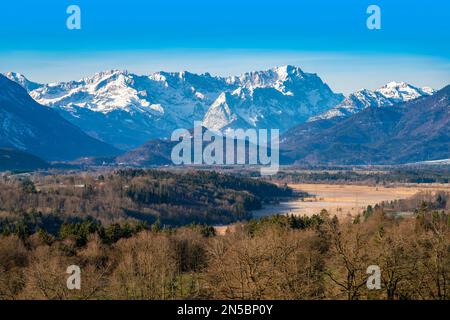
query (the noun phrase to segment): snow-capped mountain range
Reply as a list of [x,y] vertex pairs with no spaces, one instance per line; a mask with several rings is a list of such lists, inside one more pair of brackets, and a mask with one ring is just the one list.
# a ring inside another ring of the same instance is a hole
[[30,81],[20,74],[8,73],[7,77],[23,86],[37,102],[57,110],[65,118],[79,127],[91,136],[123,149],[130,149],[154,138],[169,137],[173,130],[179,128],[192,128],[195,121],[202,121],[206,127],[218,130],[228,127],[245,127],[278,128],[283,131],[329,109],[345,98],[340,94],[335,94],[317,75],[303,72],[299,67],[285,66],[263,71],[246,73],[240,76],[228,77],[215,77],[207,73],[199,75],[187,72],[159,72],[143,76],[117,70],[98,73],[93,76],[76,81],[40,85]]
[[22,85],[37,102],[58,111],[65,118],[93,137],[125,150],[133,148],[151,139],[169,137],[173,130],[179,128],[192,128],[195,121],[202,121],[205,127],[215,130],[223,130],[229,128],[277,128],[283,132],[301,123],[323,118],[340,117],[358,112],[368,107],[378,107],[391,105],[434,93],[429,87],[420,89],[404,83],[391,83],[375,91],[361,90],[345,98],[342,94],[336,94],[315,74],[307,73],[295,66],[282,66],[263,71],[250,72],[239,76],[227,77],[216,77],[209,74],[195,74],[187,72],[158,72],[147,75],[137,75],[124,71],[114,70],[98,73],[93,76],[76,81],[46,84],[40,84],[30,81],[22,75],[14,73],[4,74],[10,79]]
[[342,102],[333,108],[317,116],[312,117],[307,121],[313,121],[327,119],[347,117],[348,116],[359,112],[367,108],[374,108],[391,106],[412,100],[417,98],[434,94],[435,90],[429,87],[419,88],[404,82],[391,82],[386,85],[374,91],[363,89],[351,94]]
[[167,137],[176,128],[192,128],[194,120],[202,119],[208,105],[212,103],[224,86],[224,81],[213,77],[207,74],[197,75],[186,72],[174,73],[158,72],[145,77],[118,70],[113,70],[105,72],[98,73],[91,77],[72,82],[47,84],[31,91],[30,95],[39,103],[58,110],[62,116],[79,127],[92,136],[122,149],[128,149],[139,145],[153,138]]

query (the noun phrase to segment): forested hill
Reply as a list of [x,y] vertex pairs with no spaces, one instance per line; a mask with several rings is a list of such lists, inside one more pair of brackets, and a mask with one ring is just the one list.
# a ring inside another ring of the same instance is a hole
[[35,176],[31,178],[20,179],[4,176],[0,184],[0,210],[4,217],[0,222],[0,227],[15,229],[17,220],[30,231],[37,228],[47,229],[47,224],[53,224],[53,229],[58,230],[57,225],[69,221],[92,218],[106,224],[124,221],[142,221],[151,224],[158,220],[163,224],[170,226],[178,226],[192,223],[223,224],[246,220],[252,217],[251,211],[262,207],[263,202],[273,201],[278,198],[292,196],[292,190],[286,187],[279,187],[274,184],[249,178],[203,171],[193,171],[180,173],[158,170],[120,170],[106,174],[95,176],[85,174],[75,175],[67,175]]

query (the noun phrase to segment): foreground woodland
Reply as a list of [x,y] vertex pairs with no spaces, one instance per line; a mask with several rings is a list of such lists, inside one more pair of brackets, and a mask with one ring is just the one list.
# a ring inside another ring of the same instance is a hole
[[[159,218],[152,223],[136,219],[120,220],[106,223],[97,217],[81,218],[70,221],[53,220],[43,213],[32,213],[24,207],[21,213],[36,221],[17,221],[3,213],[2,234],[0,238],[0,299],[350,299],[432,299],[445,300],[450,298],[449,286],[450,272],[450,219],[449,215],[450,195],[445,193],[419,195],[411,199],[369,207],[359,216],[339,220],[324,210],[310,217],[275,216],[238,223],[233,232],[217,236],[214,228],[206,224],[194,223],[180,227],[164,225]],[[148,173],[136,172],[137,182],[127,172],[126,176],[130,198],[153,202],[155,192],[138,192],[134,186],[141,179],[148,179]],[[27,181],[20,184],[22,191],[31,195],[20,200],[22,204],[42,204],[43,189],[38,190],[40,183]],[[66,283],[69,275],[65,272],[70,264],[81,267],[81,290],[68,290]],[[370,265],[378,265],[381,271],[381,290],[368,290],[366,283],[368,278],[367,269]],[[119,199],[109,199],[100,205],[113,209]],[[411,215],[394,215],[396,209],[413,211]],[[96,204],[86,201],[75,205],[87,205],[90,211]],[[51,213],[51,217],[67,214],[65,205],[62,212]],[[231,178],[217,178],[222,186]],[[69,203],[65,194],[63,205]],[[181,203],[185,194],[177,197]],[[2,201],[2,209],[5,213],[6,205]],[[111,179],[106,176],[99,181]]]

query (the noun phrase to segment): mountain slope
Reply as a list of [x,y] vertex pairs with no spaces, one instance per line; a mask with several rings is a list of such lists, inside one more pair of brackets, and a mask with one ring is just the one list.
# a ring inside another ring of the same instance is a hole
[[287,132],[282,139],[281,146],[284,163],[361,164],[392,164],[433,160],[450,158],[450,85],[431,96],[426,96],[403,104],[381,108],[369,108],[340,121],[333,119],[316,121],[300,125]]
[[391,106],[416,99],[420,97],[432,95],[435,91],[429,87],[419,88],[403,82],[391,82],[386,85],[374,91],[364,89],[351,94],[343,101],[335,107],[317,116],[310,118],[309,121],[313,121],[336,118],[343,118],[359,112],[367,108],[377,108]]
[[129,151],[119,156],[114,160],[116,164],[120,165],[143,166],[143,167],[147,166],[170,165],[172,164],[171,157],[171,153],[172,149],[177,143],[169,140],[157,139],[148,142],[139,147]]
[[42,84],[36,83],[29,80],[23,75],[19,73],[11,72],[7,73],[3,75],[8,78],[10,80],[15,82],[19,84],[29,92],[39,88],[43,85]]
[[58,113],[50,109],[39,104],[31,98],[21,86],[0,74],[0,147],[16,148],[33,154],[48,160],[62,160],[71,159],[83,156],[94,156],[109,155],[117,153],[117,150],[110,146],[92,138],[84,133],[78,128],[62,118]]
[[39,158],[35,156],[25,152],[15,149],[8,149],[0,148],[0,171],[4,171],[9,170],[13,171],[18,170],[25,170],[23,171],[42,169],[49,168],[50,164]]

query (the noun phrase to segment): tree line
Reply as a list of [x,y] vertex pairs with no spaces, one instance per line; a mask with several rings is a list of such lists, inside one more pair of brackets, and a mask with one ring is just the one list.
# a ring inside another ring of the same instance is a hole
[[450,183],[450,166],[418,166],[420,167],[388,168],[375,167],[373,168],[362,167],[357,169],[348,168],[303,169],[295,170],[295,169],[278,172],[276,175],[269,177],[269,180],[277,181],[281,181],[289,183],[337,183],[356,184],[384,184],[409,183]]

